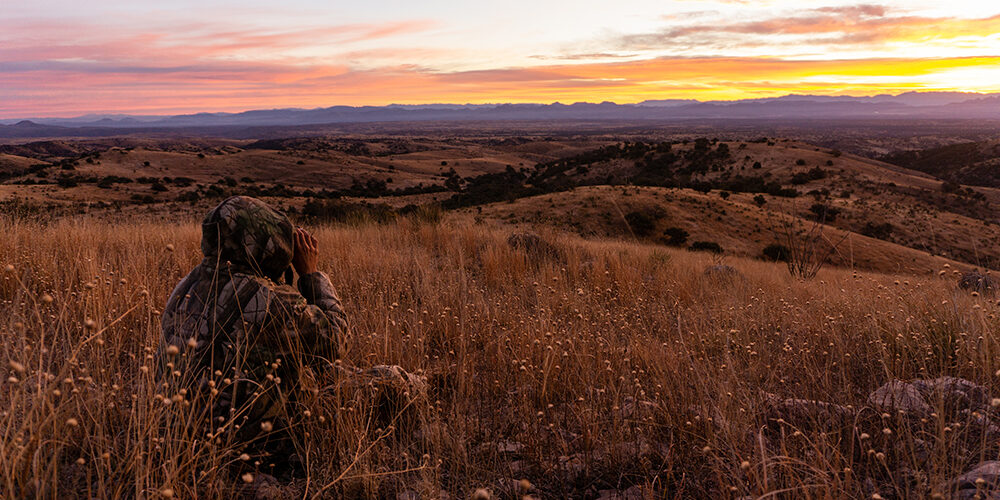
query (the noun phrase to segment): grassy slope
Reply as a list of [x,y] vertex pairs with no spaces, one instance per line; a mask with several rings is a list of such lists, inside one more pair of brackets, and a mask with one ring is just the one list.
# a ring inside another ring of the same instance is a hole
[[[802,192],[827,189],[832,197],[821,201],[840,210],[840,215],[829,224],[841,230],[862,234],[868,225],[892,225],[887,241],[916,251],[911,252],[853,235],[854,248],[834,261],[875,269],[921,272],[934,266],[925,253],[990,268],[1000,267],[1000,239],[993,208],[1000,203],[1000,189],[975,188],[986,197],[987,204],[941,193],[941,182],[926,174],[851,155],[836,156],[829,150],[794,141],[780,141],[775,144],[730,142],[733,169],[706,174],[711,180],[726,175],[761,176],[787,185],[793,175],[819,166],[828,176],[795,187]],[[516,168],[584,152],[608,143],[604,139],[479,141],[456,138],[412,140],[417,152],[375,156],[354,156],[339,151],[239,149],[240,143],[200,144],[149,144],[125,153],[114,150],[103,153],[97,165],[81,161],[75,174],[96,176],[115,175],[129,177],[189,177],[206,186],[226,177],[254,179],[257,184],[281,183],[298,188],[347,188],[354,179],[393,179],[390,188],[443,183],[440,173],[453,168],[463,177],[504,170],[508,164]],[[775,217],[754,207],[750,195],[734,194],[728,202],[688,192],[679,192],[680,200],[664,201],[676,223],[701,239],[711,239],[742,255],[755,255],[774,238],[766,233]],[[96,201],[119,201],[126,204],[121,213],[161,212],[167,216],[192,209],[189,205],[160,204],[128,206],[134,194],[165,202],[192,188],[171,187],[167,193],[154,193],[148,184],[132,183],[101,189],[90,183],[66,190],[56,186],[0,185],[0,200],[16,197],[34,203],[77,204],[71,211],[88,211],[83,205]],[[622,235],[612,206],[593,211],[580,204],[580,195],[559,193],[561,209],[551,213],[537,201],[520,200],[507,210],[485,207],[486,212],[507,218],[539,222],[546,218],[581,229],[584,233]],[[819,201],[808,195],[792,200],[768,197],[767,209],[800,218],[809,217],[808,208]],[[592,166],[584,179],[604,179],[610,174],[627,175],[635,170],[630,162],[620,160]],[[396,205],[445,198],[446,194],[376,200]],[[305,200],[280,200],[286,206],[301,206]],[[374,152],[385,145],[372,140]],[[193,207],[198,212],[214,200]],[[674,146],[679,150],[691,148],[692,144]],[[594,220],[583,220],[586,214],[598,216]],[[197,151],[205,151],[205,158],[198,158]],[[72,142],[61,146],[72,151]],[[759,160],[762,169],[751,168]]]
[[[997,457],[996,441],[974,439],[961,427],[918,429],[902,415],[831,431],[822,427],[766,431],[767,393],[866,407],[866,394],[890,378],[955,374],[996,389],[997,305],[957,291],[951,276],[906,277],[826,269],[810,283],[792,280],[781,265],[731,257],[743,277],[724,283],[702,276],[711,256],[656,246],[548,235],[563,257],[533,258],[508,247],[505,232],[474,225],[434,226],[403,223],[394,226],[316,227],[322,250],[320,267],[331,275],[352,318],[353,334],[346,340],[347,362],[359,366],[393,362],[430,377],[432,388],[419,437],[403,426],[383,433],[365,425],[366,400],[343,403],[325,424],[298,414],[311,433],[309,488],[326,485],[335,497],[392,497],[397,490],[413,489],[428,497],[446,490],[461,499],[480,486],[501,490],[500,479],[529,479],[543,497],[595,496],[600,489],[641,485],[660,496],[728,498],[786,490],[810,498],[871,497],[866,481],[884,485],[887,471],[905,467],[919,472],[915,481],[891,486],[899,496],[921,497],[983,457]],[[241,483],[225,476],[223,469],[239,452],[184,433],[177,420],[187,413],[182,401],[164,407],[148,367],[159,336],[159,311],[176,281],[199,260],[197,226],[147,223],[110,226],[94,219],[40,226],[25,222],[2,225],[0,264],[14,266],[0,277],[0,359],[10,378],[0,385],[0,489],[14,495],[83,496],[90,489],[107,498],[149,496],[170,489],[174,497],[231,496]],[[927,462],[906,451],[918,437],[931,451]],[[863,442],[862,430],[876,437]]]
[[[675,225],[719,242],[743,255],[758,255],[761,248],[774,240],[772,236],[760,234],[773,226],[777,211],[796,218],[811,218],[810,205],[821,202],[839,210],[840,214],[826,224],[855,234],[853,262],[861,267],[890,270],[914,271],[928,267],[911,260],[925,262],[928,253],[984,267],[996,268],[1000,262],[1000,234],[996,230],[996,215],[992,208],[1000,202],[1000,191],[989,188],[975,188],[985,196],[986,202],[974,202],[941,192],[941,181],[923,173],[852,155],[834,155],[828,150],[797,142],[788,141],[770,145],[759,143],[729,143],[734,162],[721,171],[707,173],[704,178],[719,179],[725,176],[759,176],[788,185],[793,175],[818,167],[826,173],[826,177],[793,186],[802,193],[823,190],[830,192],[830,198],[807,196],[790,199],[767,196],[767,211],[760,211],[752,201],[753,195],[735,194],[727,201],[720,198],[717,190],[707,196],[688,190],[669,190],[663,193],[675,193],[681,199],[639,203],[647,207],[662,205],[678,224],[665,223],[666,227]],[[555,204],[562,207],[551,211],[553,197],[541,197],[539,201],[520,200],[504,209],[501,203],[484,211],[509,219],[541,222],[546,219],[589,233],[621,235],[621,214],[617,214],[615,193],[622,190],[584,187],[586,194],[556,194]],[[582,178],[596,180],[615,173],[629,175],[635,171],[630,161],[615,160],[592,165]],[[868,225],[890,224],[892,229],[884,245],[861,235]],[[834,262],[850,263],[852,255],[844,255]],[[612,197],[598,202],[600,209],[593,210],[594,198]],[[656,188],[642,188],[639,192],[654,193]],[[680,145],[677,150],[691,149],[692,145]],[[759,170],[751,167],[756,161],[763,165]]]
[[[645,239],[659,240],[665,228],[676,227],[689,231],[688,244],[695,241],[710,241],[719,243],[727,253],[748,257],[759,257],[764,247],[775,242],[784,243],[783,223],[792,223],[803,229],[811,226],[810,221],[800,217],[789,216],[785,212],[804,213],[811,201],[774,199],[762,208],[753,203],[751,194],[737,194],[725,200],[713,193],[705,194],[688,189],[643,188],[596,186],[575,189],[569,192],[537,196],[518,200],[512,203],[495,203],[479,209],[463,209],[464,218],[476,218],[521,226],[544,226],[569,229],[584,235],[628,239],[635,237],[624,216],[631,212],[660,213],[661,217],[652,235]],[[834,265],[909,274],[924,274],[936,272],[945,263],[958,267],[970,267],[945,258],[889,242],[852,233],[830,260]],[[845,232],[837,227],[827,227],[824,232],[828,241],[838,241]]]

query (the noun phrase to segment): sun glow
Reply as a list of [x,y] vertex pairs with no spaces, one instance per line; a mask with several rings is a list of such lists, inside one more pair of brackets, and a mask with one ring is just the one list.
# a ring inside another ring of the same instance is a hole
[[603,2],[584,0],[569,13],[553,4],[515,0],[502,6],[475,1],[460,9],[442,0],[413,5],[387,0],[378,0],[349,8],[296,0],[284,9],[213,2],[205,6],[184,0],[170,11],[109,0],[86,10],[59,0],[13,6],[0,22],[0,118],[65,115],[93,112],[165,113],[343,105],[380,105],[389,103],[606,101],[627,102],[666,98],[721,99],[773,96],[791,93],[864,94],[927,90],[997,91],[1000,48],[1000,6],[958,1],[955,9],[944,9],[936,2],[891,2],[881,5],[830,2],[804,8],[801,2]]

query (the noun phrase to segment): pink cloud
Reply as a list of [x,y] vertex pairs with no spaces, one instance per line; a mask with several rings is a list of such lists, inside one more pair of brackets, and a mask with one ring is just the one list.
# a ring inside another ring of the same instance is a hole
[[[383,104],[391,102],[601,101],[669,97],[699,97],[703,90],[712,98],[744,94],[759,95],[792,89],[811,91],[802,81],[863,81],[863,76],[900,75],[916,78],[940,68],[995,66],[995,58],[976,60],[950,59],[941,64],[914,59],[863,61],[788,61],[774,58],[698,57],[517,67],[447,72],[426,62],[457,59],[464,47],[422,47],[407,36],[431,31],[437,25],[426,20],[278,30],[264,30],[197,23],[149,32],[54,23],[13,23],[0,29],[0,117],[64,115],[104,111],[159,113],[245,109],[288,106],[315,107],[339,104]],[[772,35],[812,35],[839,43],[865,43],[1000,32],[1000,16],[978,19],[943,19],[889,15],[885,6],[862,4],[851,6],[802,10],[785,17],[711,24],[700,20],[684,22],[661,32],[623,37],[610,44],[623,48],[727,46],[765,46]],[[565,58],[610,61],[623,56],[600,51]],[[898,89],[872,84],[864,88],[886,91]]]
[[868,44],[895,41],[917,41],[930,38],[943,39],[965,36],[986,36],[1000,31],[1000,15],[974,19],[892,15],[888,8],[881,5],[862,4],[802,10],[784,15],[753,21],[686,23],[680,26],[671,26],[657,32],[621,36],[614,45],[624,50],[659,49],[675,47],[722,48],[735,44],[742,47],[781,44],[772,38],[751,38],[738,36],[769,37],[776,35],[808,35],[824,43],[851,44]]

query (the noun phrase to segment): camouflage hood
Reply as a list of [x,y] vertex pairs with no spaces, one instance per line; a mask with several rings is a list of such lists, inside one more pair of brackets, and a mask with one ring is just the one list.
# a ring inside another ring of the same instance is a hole
[[277,281],[291,263],[293,252],[293,227],[289,219],[258,199],[244,196],[236,196],[227,199],[214,208],[205,218],[202,224],[202,249],[206,265],[214,267],[218,264],[230,263],[239,271],[267,277]]

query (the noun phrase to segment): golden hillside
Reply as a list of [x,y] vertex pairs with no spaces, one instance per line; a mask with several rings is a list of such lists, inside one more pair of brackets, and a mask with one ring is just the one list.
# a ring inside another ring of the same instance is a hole
[[[475,225],[428,224],[401,220],[393,224],[313,228],[321,243],[320,267],[332,276],[353,322],[344,362],[361,367],[391,362],[428,377],[431,387],[416,424],[374,428],[372,400],[334,392],[340,406],[328,414],[321,407],[292,417],[309,432],[308,477],[277,485],[281,495],[340,498],[467,497],[480,487],[500,497],[528,494],[546,499],[631,494],[644,497],[723,498],[788,494],[806,498],[922,497],[948,490],[950,481],[981,459],[998,454],[997,440],[983,438],[995,410],[944,399],[927,399],[935,416],[884,409],[867,395],[887,381],[959,376],[996,395],[997,304],[957,289],[951,273],[919,277],[862,273],[830,268],[811,281],[792,279],[782,265],[735,257],[727,259],[732,271],[703,273],[717,261],[709,255],[653,245],[548,235],[535,247],[511,247],[506,232]],[[0,261],[6,267],[0,280],[0,355],[7,373],[2,386],[0,485],[14,496],[68,497],[100,490],[106,498],[221,496],[247,494],[241,481],[224,474],[241,452],[233,445],[217,445],[184,432],[185,397],[161,393],[150,368],[159,337],[159,313],[171,288],[200,258],[197,225],[127,223],[111,226],[93,219],[52,223],[3,222]]]

